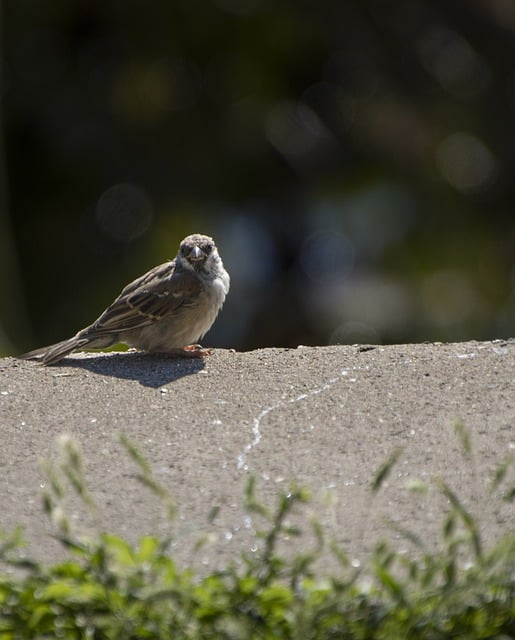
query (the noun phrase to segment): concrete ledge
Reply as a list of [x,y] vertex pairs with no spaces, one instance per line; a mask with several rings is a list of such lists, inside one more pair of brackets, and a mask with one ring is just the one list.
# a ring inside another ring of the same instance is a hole
[[[443,477],[478,518],[487,544],[515,528],[515,509],[496,495],[490,499],[487,485],[496,466],[515,451],[515,340],[503,341],[361,347],[343,346],[266,349],[245,353],[218,350],[206,360],[175,360],[139,353],[79,354],[49,368],[11,358],[0,359],[0,509],[3,529],[24,525],[30,553],[43,560],[55,560],[64,553],[50,535],[53,530],[42,510],[40,496],[46,480],[39,460],[58,461],[57,438],[67,433],[79,442],[86,458],[88,484],[100,508],[100,528],[135,541],[141,534],[169,534],[170,526],[158,501],[134,479],[135,467],[119,443],[119,433],[126,433],[151,463],[157,478],[174,496],[178,506],[174,545],[178,560],[213,569],[254,546],[253,531],[263,524],[246,517],[242,508],[244,487],[250,473],[256,475],[260,496],[269,501],[291,481],[310,487],[315,498],[306,511],[313,511],[329,533],[360,563],[380,537],[390,537],[399,549],[408,545],[385,525],[385,517],[420,534],[429,542],[436,539],[447,506],[431,480],[436,476]],[[379,466],[397,446],[404,450],[382,490],[372,500],[368,485]],[[473,457],[465,456],[452,425],[460,419],[471,434]],[[73,523],[94,526],[81,504],[73,497],[66,506]],[[431,485],[427,494],[415,494],[406,487],[421,480]],[[208,543],[193,557],[193,544],[202,533],[208,534]],[[212,523],[207,523],[212,507],[221,507]],[[504,487],[515,480],[513,470]]]

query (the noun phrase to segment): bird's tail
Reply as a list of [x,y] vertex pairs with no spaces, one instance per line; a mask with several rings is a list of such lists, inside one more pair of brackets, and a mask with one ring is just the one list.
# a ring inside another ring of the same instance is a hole
[[71,338],[49,346],[40,348],[18,356],[20,359],[33,360],[45,365],[51,365],[56,363],[71,352],[84,346],[91,341],[87,338],[75,336]]

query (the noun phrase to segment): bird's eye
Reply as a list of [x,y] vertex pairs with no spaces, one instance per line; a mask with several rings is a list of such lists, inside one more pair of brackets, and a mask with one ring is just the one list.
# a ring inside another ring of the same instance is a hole
[[202,248],[204,252],[208,255],[210,254],[213,248],[213,245],[210,243],[205,243]]

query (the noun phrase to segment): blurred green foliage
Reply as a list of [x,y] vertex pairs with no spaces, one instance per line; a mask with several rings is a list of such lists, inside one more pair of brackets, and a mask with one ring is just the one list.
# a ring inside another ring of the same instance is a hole
[[0,228],[3,236],[0,287],[2,297],[0,349],[13,352],[63,338],[93,320],[129,280],[175,254],[180,239],[193,230],[214,235],[233,279],[227,306],[205,343],[242,349],[265,345],[325,344],[329,342],[386,342],[507,337],[515,327],[515,202],[513,140],[515,133],[515,11],[511,4],[472,0],[306,0],[104,1],[6,0],[3,5],[2,68],[3,145],[6,164]]

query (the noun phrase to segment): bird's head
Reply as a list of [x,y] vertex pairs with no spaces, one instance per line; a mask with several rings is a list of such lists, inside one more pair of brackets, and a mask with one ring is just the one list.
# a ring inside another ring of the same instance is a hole
[[218,264],[220,260],[216,246],[212,238],[199,234],[194,234],[187,237],[181,242],[177,258],[180,263],[186,268],[194,269],[196,271],[208,271]]

